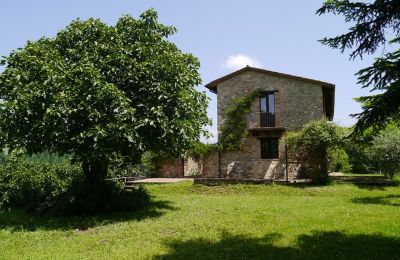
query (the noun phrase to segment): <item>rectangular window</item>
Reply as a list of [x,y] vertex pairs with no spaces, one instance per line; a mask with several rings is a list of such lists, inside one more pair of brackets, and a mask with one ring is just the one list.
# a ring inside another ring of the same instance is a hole
[[270,93],[267,92],[260,97],[260,126],[263,127],[274,127],[275,125],[275,96],[274,92],[270,92]]
[[261,151],[261,159],[275,159],[279,158],[279,138],[273,137],[269,138],[264,138],[260,139]]

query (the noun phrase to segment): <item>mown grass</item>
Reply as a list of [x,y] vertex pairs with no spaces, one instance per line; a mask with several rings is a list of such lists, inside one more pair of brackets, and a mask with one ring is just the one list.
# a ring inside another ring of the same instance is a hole
[[110,258],[119,259],[400,259],[400,187],[380,187],[345,185],[332,185],[324,187],[312,186],[259,185],[209,186],[194,186],[189,182],[177,184],[147,185],[153,197],[153,203],[149,208],[140,212],[91,217],[55,218],[33,216],[18,212],[0,213],[0,259],[106,259]]

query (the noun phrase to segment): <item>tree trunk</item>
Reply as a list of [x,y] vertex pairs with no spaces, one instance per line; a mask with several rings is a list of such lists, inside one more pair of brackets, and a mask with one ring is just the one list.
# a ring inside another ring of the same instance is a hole
[[328,182],[328,156],[327,149],[324,149],[321,155],[322,158],[321,163],[321,181],[324,185],[325,184]]
[[313,160],[310,161],[312,167],[313,173],[313,181],[318,184],[327,184],[328,182],[328,157],[327,150],[322,148],[319,152],[314,154]]
[[82,169],[85,176],[87,182],[91,184],[99,183],[100,182],[104,181],[105,177],[107,176],[108,170],[108,161],[105,159],[93,159],[95,160],[87,161],[83,161],[82,164]]

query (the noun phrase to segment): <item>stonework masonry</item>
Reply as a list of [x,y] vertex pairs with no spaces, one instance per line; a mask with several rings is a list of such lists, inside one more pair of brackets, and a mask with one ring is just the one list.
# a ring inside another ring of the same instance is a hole
[[[269,91],[275,91],[275,107],[276,127],[282,126],[286,128],[290,131],[299,129],[305,124],[313,120],[320,119],[324,117],[323,105],[322,86],[307,82],[250,71],[246,71],[240,74],[221,82],[218,86],[217,104],[218,130],[220,132],[225,122],[226,117],[225,114],[227,109],[233,104],[233,100],[242,96],[250,94],[258,89]],[[249,116],[252,120],[252,126],[259,126],[259,99],[255,99],[252,105],[252,111]]]
[[[252,102],[251,113],[247,116],[249,133],[242,141],[242,147],[240,151],[215,152],[206,157],[199,159],[190,159],[190,166],[185,166],[184,175],[189,175],[189,171],[205,177],[266,179],[277,178],[283,178],[285,171],[284,144],[280,141],[279,147],[279,159],[261,159],[260,136],[273,136],[281,139],[287,131],[297,131],[310,121],[325,118],[323,89],[322,85],[315,81],[309,81],[249,70],[244,71],[217,83],[217,97],[218,135],[220,135],[226,120],[226,110],[233,105],[234,99],[250,94],[259,89],[275,93],[275,127],[262,129],[260,123],[260,101],[258,97]],[[160,169],[163,176],[172,175],[172,168],[164,166]],[[292,178],[296,177],[299,167],[291,165],[289,175]],[[251,129],[259,129],[255,134]],[[163,170],[168,169],[168,174]],[[179,175],[179,170],[175,173]]]

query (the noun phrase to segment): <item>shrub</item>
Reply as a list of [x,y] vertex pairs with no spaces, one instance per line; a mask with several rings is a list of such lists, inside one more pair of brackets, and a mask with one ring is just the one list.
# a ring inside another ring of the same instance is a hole
[[362,143],[355,140],[351,140],[346,144],[344,148],[349,158],[349,163],[352,167],[352,172],[359,173],[371,173],[375,172],[374,166],[371,161],[368,155],[368,147],[371,145],[367,143]]
[[10,158],[0,165],[0,209],[22,208],[28,211],[32,211],[40,213],[47,212],[57,215],[74,215],[104,213],[135,210],[147,204],[150,199],[148,192],[142,187],[136,188],[128,191],[123,188],[123,184],[110,181],[101,182],[96,184],[88,184],[83,177],[83,174],[79,165],[73,164],[65,160],[58,163],[53,163],[42,161],[28,160],[21,158]]
[[317,183],[323,184],[328,182],[328,168],[327,161],[328,163],[327,153],[328,149],[336,147],[341,143],[343,134],[341,130],[337,126],[330,122],[325,120],[319,120],[311,122],[304,126],[302,130],[298,132],[291,132],[285,137],[285,141],[288,145],[289,149],[290,158],[300,161],[306,161],[312,169],[311,178]]
[[207,156],[214,152],[220,151],[222,150],[220,145],[217,143],[212,143],[208,144],[199,141],[195,143],[192,149],[188,150],[185,155],[187,157],[192,157],[199,158],[203,156]]
[[65,155],[61,156],[55,153],[52,153],[48,151],[44,151],[46,152],[36,153],[38,154],[28,155],[24,154],[22,155],[22,159],[29,161],[40,162],[45,162],[54,164],[65,163],[69,163],[72,157],[71,155]]
[[400,128],[391,128],[383,131],[377,136],[376,136],[372,142],[372,146],[368,150],[369,158],[376,166],[380,170],[387,176],[393,179],[394,174],[399,173],[400,165]]
[[352,170],[352,165],[350,164],[349,157],[345,149],[343,148],[339,148],[335,149],[330,149],[329,153],[328,153],[330,168],[331,171],[337,172],[350,173]]
[[67,162],[53,164],[46,162],[38,162],[12,158],[0,165],[0,208],[22,207],[31,210],[35,209],[42,204],[53,204],[62,193],[66,192],[75,178],[82,174],[78,166]]

